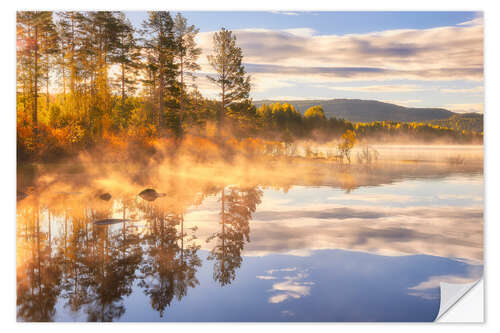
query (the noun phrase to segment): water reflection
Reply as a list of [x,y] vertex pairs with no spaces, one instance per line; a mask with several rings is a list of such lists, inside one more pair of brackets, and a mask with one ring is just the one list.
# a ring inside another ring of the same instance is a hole
[[37,197],[33,198],[33,205],[22,211],[18,216],[24,223],[17,223],[17,294],[18,318],[28,321],[52,321],[55,314],[54,307],[61,292],[62,271],[60,266],[61,258],[60,251],[53,249],[52,244],[51,225],[49,216],[49,227],[48,232],[41,231],[40,224],[40,209]]
[[[84,313],[87,321],[111,321],[119,319],[125,312],[124,299],[131,294],[135,282],[149,298],[151,307],[162,316],[174,299],[180,300],[187,295],[189,288],[195,288],[199,283],[196,274],[202,262],[198,254],[200,247],[197,243],[196,227],[184,228],[184,211],[186,206],[178,203],[179,198],[171,196],[171,200],[155,203],[135,197],[119,197],[112,201],[104,201],[97,197],[90,201],[57,194],[59,205],[41,205],[38,195],[32,196],[18,206],[17,227],[17,241],[18,319],[26,321],[54,321],[55,307],[58,300],[64,300],[64,308],[74,313]],[[241,252],[250,235],[249,221],[261,199],[262,191],[258,188],[229,186],[220,189],[221,215],[221,231],[213,233],[206,241],[216,238],[209,260],[214,260],[214,278],[222,285],[230,284],[235,278],[237,269],[242,263]],[[209,188],[202,196],[213,194],[213,188]],[[54,218],[58,228],[53,232]]]
[[223,286],[228,284],[235,279],[236,273],[236,269],[240,267],[242,260],[241,253],[244,248],[245,243],[249,241],[249,236],[250,232],[249,221],[257,206],[261,202],[262,190],[255,188],[250,188],[240,189],[232,186],[227,189],[227,194],[225,186],[221,189],[220,202],[221,206],[220,215],[221,223],[221,230],[213,234],[207,241],[217,238],[216,244],[212,249],[208,260],[214,260],[214,269],[213,278]]
[[[350,289],[381,277],[381,269],[373,266],[375,262],[396,265],[393,256],[426,255],[399,260],[405,265],[390,266],[397,275],[383,278],[394,279],[400,293],[390,297],[420,309],[417,317],[406,317],[393,308],[399,320],[430,320],[436,309],[436,281],[466,281],[481,276],[482,254],[482,165],[418,165],[403,163],[398,165],[342,168],[321,165],[298,171],[299,179],[290,173],[274,179],[262,178],[257,175],[251,180],[228,174],[225,182],[185,174],[156,179],[119,174],[107,174],[100,177],[84,173],[79,177],[61,172],[56,176],[44,169],[30,180],[18,179],[25,195],[17,203],[17,318],[21,321],[87,320],[93,321],[142,320],[319,320],[391,320],[390,313],[362,317],[346,299],[335,299],[345,291],[353,298],[366,297]],[[362,251],[371,256],[320,252],[335,249]],[[312,313],[306,309],[320,305],[337,313]],[[235,293],[247,295],[240,307],[234,305]],[[208,306],[213,308],[204,315],[191,312]],[[236,309],[251,305],[255,310],[245,313]],[[359,267],[349,258],[363,258]],[[99,194],[110,193],[109,200],[100,199]],[[426,274],[417,274],[418,269],[426,266]],[[331,287],[332,280],[344,289]],[[377,307],[372,299],[365,302]],[[333,288],[337,294],[325,291]],[[446,258],[446,266],[439,258]],[[394,292],[384,285],[389,294]]]
[[149,297],[152,308],[160,313],[161,318],[166,308],[170,305],[175,296],[179,301],[186,295],[189,288],[194,288],[199,283],[196,277],[197,270],[201,265],[201,261],[198,255],[199,246],[192,244],[188,238],[184,243],[185,237],[189,235],[184,231],[184,223],[182,214],[167,212],[158,207],[146,205],[145,210],[146,225],[142,239],[145,250],[143,260],[141,264],[138,286],[142,288],[145,294]]

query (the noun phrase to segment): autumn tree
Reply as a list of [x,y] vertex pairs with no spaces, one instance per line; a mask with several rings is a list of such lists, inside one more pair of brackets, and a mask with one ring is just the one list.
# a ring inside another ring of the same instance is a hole
[[[81,116],[80,111],[73,102],[78,102],[78,98],[75,96],[79,79],[83,69],[85,51],[82,46],[83,32],[81,28],[84,18],[83,13],[72,11],[58,12],[57,28],[59,39],[59,45],[60,55],[59,62],[63,88],[64,102],[69,104],[68,107],[72,108],[72,112],[79,118]],[[67,101],[67,85],[70,93],[70,101]]]
[[[116,12],[106,11],[96,11],[92,12],[64,12],[58,13],[59,19],[57,24],[60,37],[60,44],[61,56],[60,63],[65,105],[68,110],[79,123],[84,126],[89,138],[102,136],[106,120],[111,117],[112,107],[112,95],[109,76],[110,66],[116,62],[118,52],[119,22]],[[66,88],[67,76],[69,76],[69,100],[66,102]]]
[[221,109],[219,115],[219,137],[221,134],[227,107],[234,103],[248,100],[250,89],[250,78],[246,73],[242,63],[243,55],[241,48],[237,46],[235,35],[230,31],[223,28],[220,31],[215,33],[213,37],[213,53],[207,56],[209,62],[216,74],[211,76],[206,77],[220,89],[221,105]]
[[109,129],[111,121],[113,104],[109,73],[111,64],[114,64],[117,57],[120,53],[119,44],[119,36],[120,26],[115,12],[107,11],[97,11],[93,12],[88,12],[85,16],[85,22],[84,26],[86,37],[84,41],[89,55],[87,59],[89,65],[85,67],[87,78],[87,84],[90,95],[89,108],[89,127],[91,134],[101,137],[105,129]]
[[322,106],[318,105],[317,105],[309,108],[308,108],[304,114],[305,119],[306,118],[313,119],[319,119],[323,120],[326,119]]
[[45,108],[48,112],[50,105],[50,75],[52,70],[52,66],[55,62],[57,55],[59,51],[58,44],[58,39],[59,37],[56,28],[56,26],[53,21],[51,11],[49,17],[46,21],[43,27],[40,38],[40,53],[42,57],[42,69],[44,77],[45,82],[46,94],[46,106]]
[[357,141],[356,132],[355,132],[351,130],[346,130],[346,131],[341,137],[341,141],[337,144],[337,149],[340,155],[346,158],[349,164],[351,163],[351,151]]
[[[51,43],[55,34],[54,24],[52,18],[52,12],[48,11],[33,11],[29,12],[17,12],[17,48],[18,62],[25,65],[18,69],[24,73],[19,73],[26,81],[23,92],[28,98],[32,113],[32,128],[35,139],[38,133],[38,110],[39,112],[38,100],[41,82],[44,78],[48,81],[48,60],[53,50]],[[42,62],[45,58],[45,69]]]
[[157,116],[159,130],[164,129],[165,113],[165,98],[167,88],[174,86],[177,72],[177,66],[174,62],[177,46],[174,34],[174,21],[168,11],[159,11],[157,12],[149,12],[149,16],[143,23],[143,30],[141,31],[143,36],[143,46],[147,54],[147,61],[146,68],[149,69],[151,80],[155,85],[154,90],[158,84],[158,90],[159,108]]
[[120,68],[117,79],[120,89],[121,101],[121,113],[119,119],[124,123],[128,122],[129,115],[126,111],[125,105],[127,94],[131,95],[135,92],[136,84],[136,77],[137,77],[140,64],[140,50],[134,35],[135,30],[130,22],[123,13],[118,13],[117,18],[118,48],[114,62],[118,64]]

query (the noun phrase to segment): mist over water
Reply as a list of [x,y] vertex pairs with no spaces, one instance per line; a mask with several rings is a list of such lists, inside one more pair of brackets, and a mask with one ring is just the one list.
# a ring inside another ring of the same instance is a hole
[[17,320],[22,321],[416,321],[433,321],[439,309],[439,282],[468,282],[482,276],[483,252],[483,146],[372,146],[378,153],[377,159],[368,163],[361,157],[363,146],[354,151],[351,166],[326,159],[328,146],[310,147],[317,154],[315,158],[285,157],[264,158],[256,154],[227,154],[216,149],[188,150],[174,157],[159,153],[145,158],[136,158],[136,152],[125,153],[120,161],[104,153],[81,155],[75,163],[23,165],[18,172],[17,235]]

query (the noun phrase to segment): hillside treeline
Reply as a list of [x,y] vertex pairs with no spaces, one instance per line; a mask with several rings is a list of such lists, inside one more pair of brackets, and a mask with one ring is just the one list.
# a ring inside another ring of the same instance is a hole
[[478,133],[483,132],[484,128],[484,119],[482,114],[474,113],[466,113],[464,114],[460,114],[454,115],[447,119],[435,120],[429,121],[431,124],[449,128],[455,130],[459,131],[478,132]]

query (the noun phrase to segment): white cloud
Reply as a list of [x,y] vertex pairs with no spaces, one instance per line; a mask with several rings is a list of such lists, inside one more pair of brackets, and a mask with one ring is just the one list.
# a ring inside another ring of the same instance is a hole
[[309,28],[296,28],[292,29],[285,29],[281,31],[287,32],[293,35],[301,37],[311,37],[317,32],[313,29]]
[[[459,25],[426,29],[400,29],[358,34],[334,35],[317,35],[317,31],[307,27],[281,30],[261,29],[261,28],[234,30],[238,44],[243,50],[245,68],[252,77],[252,93],[270,99],[296,100],[301,99],[324,99],[328,97],[299,96],[301,87],[320,84],[322,89],[368,93],[386,93],[417,92],[431,89],[423,85],[401,84],[372,84],[361,86],[335,86],[331,83],[358,81],[381,81],[403,79],[426,81],[445,80],[458,80],[481,81],[483,77],[483,33],[482,18],[478,18],[473,21]],[[197,35],[197,43],[203,50],[199,61],[204,75],[214,72],[206,60],[206,55],[211,53],[213,32],[203,32]],[[482,86],[471,88],[444,88],[439,91],[445,94],[477,94],[482,92]],[[211,98],[217,97],[218,91],[204,79],[198,81],[201,92]],[[406,106],[414,106],[422,101],[418,99],[398,100],[392,99],[387,101]],[[288,88],[289,92],[271,95],[272,90]],[[454,104],[455,111],[466,104]]]
[[444,195],[439,195],[438,194],[437,199],[442,200],[467,200],[473,202],[482,202],[483,200],[483,198],[469,195],[451,194],[442,194]]
[[[468,24],[419,30],[415,29],[393,30],[360,34],[334,35],[316,35],[316,31],[307,27],[282,30],[260,29],[243,29],[234,31],[238,44],[243,50],[246,70],[253,76],[254,91],[265,92],[271,89],[318,83],[329,85],[333,82],[341,82],[361,80],[379,81],[396,79],[437,80],[466,80],[481,81],[483,77],[483,28],[478,19],[475,24]],[[408,85],[371,85],[362,87],[331,87],[332,90],[373,92],[387,92],[420,91],[423,87]],[[203,71],[211,72],[205,57],[211,52],[213,32],[203,32],[198,35],[197,40],[204,53],[200,60]]]
[[343,196],[335,197],[328,197],[327,200],[332,201],[339,202],[346,201],[350,202],[350,201],[375,202],[383,202],[381,201],[396,203],[408,203],[420,199],[414,196],[399,194],[388,194],[378,193],[375,195],[371,195],[363,194],[358,192],[354,192],[348,197]]
[[280,303],[286,300],[291,297],[290,295],[286,294],[279,294],[274,296],[273,296],[269,298],[269,303]]
[[479,13],[476,18],[475,18],[471,20],[467,21],[458,24],[456,25],[463,26],[468,26],[483,25],[484,23],[484,18],[482,13]]
[[272,274],[276,272],[287,272],[296,271],[296,267],[287,267],[289,268],[273,269],[267,271],[268,274]]
[[476,86],[478,87],[468,88],[450,88],[440,89],[441,92],[446,93],[482,93],[484,90],[485,89],[481,86]]
[[299,16],[299,13],[295,12],[287,11],[272,11],[272,13],[277,14],[291,16]]
[[427,90],[429,89],[420,86],[414,85],[371,85],[369,86],[332,86],[327,89],[334,90],[348,91],[367,92],[411,92]]
[[413,290],[417,290],[417,291],[430,289],[439,287],[441,282],[460,284],[469,283],[478,279],[481,275],[481,271],[473,271],[470,276],[462,276],[448,275],[432,276],[427,280],[422,282],[415,286],[409,288],[407,289]]
[[278,95],[274,96],[271,96],[265,99],[272,100],[294,101],[301,100],[320,100],[325,99],[324,97],[312,96],[302,96],[282,95]]
[[306,296],[310,294],[311,286],[315,284],[310,281],[305,281],[308,276],[304,271],[301,271],[292,276],[286,276],[282,278],[283,280],[274,284],[273,284],[271,292],[278,292],[274,295],[268,299],[269,303],[280,303],[292,298],[297,299]]
[[457,104],[447,104],[443,107],[455,112],[460,113],[469,113],[471,112],[482,113],[484,112],[484,108],[483,103],[459,103]]

